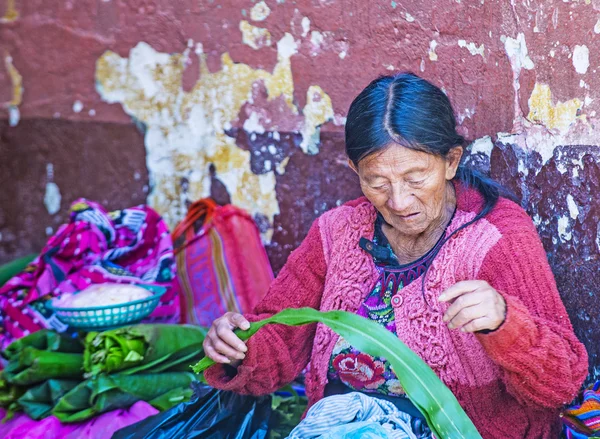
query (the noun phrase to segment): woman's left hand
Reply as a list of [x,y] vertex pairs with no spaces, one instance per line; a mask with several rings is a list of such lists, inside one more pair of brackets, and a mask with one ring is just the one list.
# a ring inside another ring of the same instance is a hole
[[485,281],[476,280],[459,282],[454,285],[441,294],[439,298],[439,302],[451,302],[451,305],[446,312],[443,318],[444,322],[447,322],[450,329],[460,328],[464,332],[475,332],[485,330],[495,330],[504,322],[506,314],[506,304],[504,298],[492,287]]

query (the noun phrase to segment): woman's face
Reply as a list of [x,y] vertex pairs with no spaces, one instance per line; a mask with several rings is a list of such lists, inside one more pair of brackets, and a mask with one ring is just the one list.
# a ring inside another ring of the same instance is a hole
[[445,158],[393,144],[380,152],[368,156],[361,160],[355,170],[358,174],[363,193],[382,215],[387,223],[403,235],[418,235],[426,231],[443,216],[447,198],[448,183],[455,176],[462,154],[462,147],[454,147]]

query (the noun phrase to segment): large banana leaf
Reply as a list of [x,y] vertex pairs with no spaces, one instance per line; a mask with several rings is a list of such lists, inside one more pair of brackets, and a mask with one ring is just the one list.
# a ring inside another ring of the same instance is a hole
[[50,415],[53,408],[59,399],[72,389],[79,384],[79,381],[71,380],[51,379],[42,383],[35,387],[28,389],[18,400],[18,404],[31,419],[38,420],[42,419]]
[[141,324],[98,333],[93,331],[86,336],[84,359],[84,368],[88,376],[96,376],[103,373],[110,374],[116,372],[120,372],[124,374],[147,373],[156,373],[186,367],[192,361],[198,361],[202,356],[202,344],[207,330],[198,326],[184,325],[152,324]]
[[62,335],[50,330],[44,329],[39,331],[34,332],[27,336],[14,341],[1,353],[6,359],[11,360],[27,347],[32,347],[40,350],[56,352],[71,353],[83,353],[83,344],[80,339]]
[[26,347],[10,360],[4,371],[4,376],[10,383],[23,386],[39,383],[52,378],[67,378],[75,379],[83,377],[83,354],[55,352],[41,350],[31,347]]
[[[374,356],[386,358],[390,363],[408,397],[424,416],[430,428],[439,439],[482,439],[475,427],[463,410],[453,394],[439,379],[429,366],[391,332],[374,322],[357,315],[343,311],[320,312],[309,307],[299,309],[287,309],[267,319],[252,323],[248,331],[238,331],[237,335],[243,340],[247,340],[266,324],[274,323],[295,326],[318,322],[325,324],[359,350]],[[200,373],[215,363],[206,357],[193,367],[195,373]]]
[[185,372],[165,372],[167,373],[130,375],[120,374],[106,376],[101,375],[83,382],[79,384],[59,399],[51,412],[63,423],[80,422],[102,413],[120,408],[126,408],[141,400],[145,401],[159,409],[164,410],[185,401],[189,400],[192,394],[190,387],[191,383],[197,379],[193,374]]
[[34,260],[37,255],[33,254],[18,259],[10,262],[1,266],[0,267],[0,286],[4,285],[7,281],[21,272]]

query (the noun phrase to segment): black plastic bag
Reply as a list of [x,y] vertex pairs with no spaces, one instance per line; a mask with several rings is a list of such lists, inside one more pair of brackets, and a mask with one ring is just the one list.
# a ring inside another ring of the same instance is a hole
[[166,411],[119,430],[113,434],[112,439],[263,439],[267,438],[272,408],[270,395],[257,397],[236,394],[215,389],[199,382],[193,382],[192,386],[194,394],[190,402],[180,404]]

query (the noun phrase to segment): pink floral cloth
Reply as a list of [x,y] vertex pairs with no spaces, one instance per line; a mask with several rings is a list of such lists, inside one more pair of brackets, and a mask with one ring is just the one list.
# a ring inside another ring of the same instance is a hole
[[55,235],[51,237],[38,257],[21,273],[10,280],[0,288],[0,307],[2,319],[2,332],[0,336],[0,348],[4,347],[13,340],[43,328],[51,328],[61,332],[67,329],[45,306],[47,300],[56,297],[81,290],[92,284],[111,282],[144,285],[160,285],[168,288],[159,305],[150,317],[151,321],[180,322],[179,299],[175,281],[176,271],[171,237],[167,225],[155,211],[146,206],[139,206],[108,213],[101,205],[81,198],[71,205],[70,222],[61,226]]
[[[156,409],[146,402],[140,401],[129,408],[116,410],[102,414],[82,423],[68,424],[62,424],[54,415],[36,422],[24,414],[17,414],[10,420],[0,423],[0,437],[6,439],[85,439],[103,439],[110,438],[114,432],[158,413]],[[6,412],[0,408],[0,419],[4,418]]]

